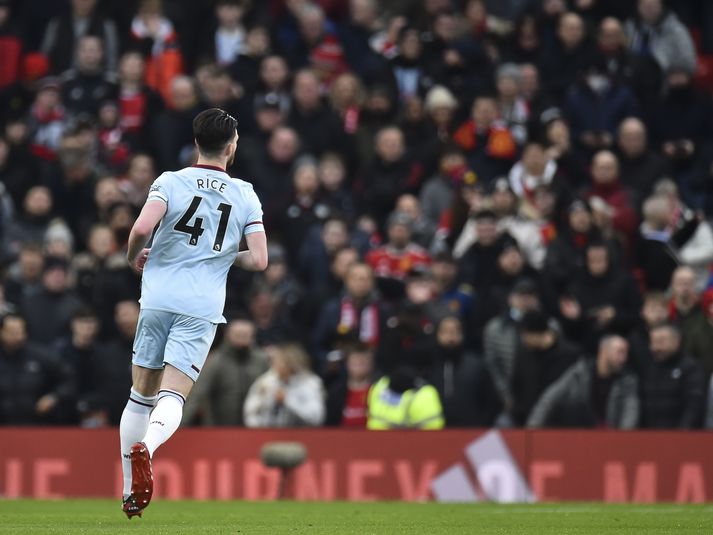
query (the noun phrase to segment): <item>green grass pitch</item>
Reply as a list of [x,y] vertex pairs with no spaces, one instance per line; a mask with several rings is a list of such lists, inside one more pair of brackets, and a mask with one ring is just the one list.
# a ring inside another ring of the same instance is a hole
[[552,504],[521,505],[408,503],[219,502],[171,501],[156,500],[145,512],[143,518],[126,519],[120,510],[119,501],[99,500],[37,501],[27,500],[0,500],[0,534],[149,534],[153,535],[206,534],[351,534],[360,535],[425,534],[429,535],[476,534],[565,534],[569,535],[634,534],[713,534],[713,505],[642,505]]

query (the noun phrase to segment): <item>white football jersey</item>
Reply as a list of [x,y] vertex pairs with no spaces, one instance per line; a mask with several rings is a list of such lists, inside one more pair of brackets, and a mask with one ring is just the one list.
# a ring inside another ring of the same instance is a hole
[[228,272],[236,258],[241,237],[252,232],[264,231],[261,204],[250,183],[231,177],[219,168],[210,166],[193,166],[174,172],[164,172],[151,186],[147,201],[159,200],[167,203],[167,211],[154,235],[150,253],[143,272],[141,302],[141,308],[167,311],[204,319],[216,323],[226,322],[222,315],[225,304],[226,282]]

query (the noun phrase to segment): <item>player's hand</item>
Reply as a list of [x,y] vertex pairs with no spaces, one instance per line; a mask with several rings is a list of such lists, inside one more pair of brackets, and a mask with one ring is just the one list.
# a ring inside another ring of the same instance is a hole
[[150,252],[150,248],[144,248],[137,258],[134,263],[134,268],[137,273],[142,273]]

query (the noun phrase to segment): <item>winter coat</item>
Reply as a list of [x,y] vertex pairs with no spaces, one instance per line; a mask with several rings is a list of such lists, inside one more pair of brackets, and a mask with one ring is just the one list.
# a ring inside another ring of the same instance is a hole
[[[595,427],[598,422],[592,406],[592,387],[596,372],[594,363],[582,358],[567,370],[561,377],[544,392],[531,412],[527,422],[527,427]],[[623,373],[613,378],[606,404],[605,424],[610,428],[623,429],[632,429],[637,426],[639,417],[638,380],[633,373]]]

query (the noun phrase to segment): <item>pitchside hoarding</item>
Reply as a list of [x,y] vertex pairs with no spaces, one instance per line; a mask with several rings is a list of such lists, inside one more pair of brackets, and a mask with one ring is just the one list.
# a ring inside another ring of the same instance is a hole
[[[713,432],[504,431],[452,430],[433,432],[403,431],[378,432],[335,430],[306,430],[182,429],[155,454],[156,496],[172,499],[273,499],[278,493],[280,473],[264,467],[259,459],[259,450],[267,441],[301,441],[308,450],[309,460],[289,476],[288,494],[297,500],[405,500],[529,502],[533,501],[702,502],[713,499]],[[10,498],[119,497],[121,480],[117,430],[39,429],[16,429],[0,428],[0,496]]]

